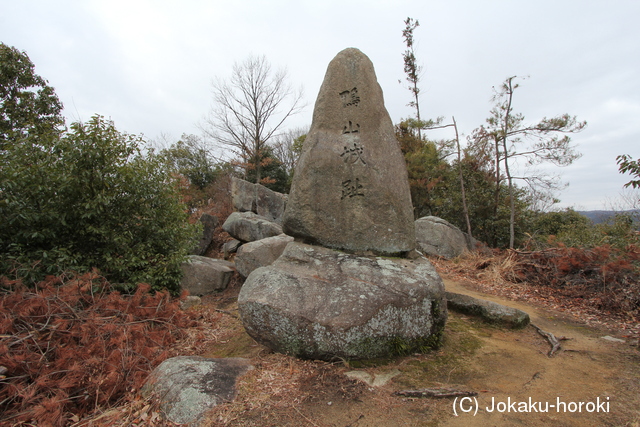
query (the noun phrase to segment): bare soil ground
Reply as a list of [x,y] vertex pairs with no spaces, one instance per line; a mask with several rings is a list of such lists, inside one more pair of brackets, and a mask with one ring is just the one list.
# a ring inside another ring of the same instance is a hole
[[[531,325],[522,330],[510,330],[488,325],[472,318],[450,312],[444,346],[437,351],[388,360],[331,363],[301,360],[272,352],[254,341],[246,334],[238,317],[236,300],[239,284],[204,301],[204,309],[220,315],[208,343],[199,353],[211,357],[245,357],[251,359],[255,367],[240,379],[237,400],[215,408],[207,416],[204,426],[337,426],[341,427],[398,426],[640,426],[640,353],[636,342],[624,337],[624,331],[588,326],[570,314],[519,301],[513,301],[501,296],[481,293],[468,281],[462,282],[441,272],[448,290],[487,299],[526,311],[534,324],[558,337],[568,337],[555,357],[546,356],[551,346]],[[478,397],[464,400],[402,397],[393,392],[438,387],[449,387],[478,392]],[[374,379],[390,374],[397,374],[383,386],[373,386],[344,374],[353,370],[368,372]],[[626,342],[609,341],[602,336],[622,337]]]

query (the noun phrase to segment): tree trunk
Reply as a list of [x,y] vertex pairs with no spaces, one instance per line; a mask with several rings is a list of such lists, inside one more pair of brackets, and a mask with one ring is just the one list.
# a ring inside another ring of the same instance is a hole
[[463,209],[463,213],[465,220],[467,228],[467,234],[466,238],[467,242],[467,246],[469,250],[472,250],[472,232],[466,198],[462,165],[461,154],[461,149],[459,141],[459,136],[456,122],[454,117],[452,116],[453,123],[455,131],[458,161],[459,176],[461,189],[461,193]]
[[504,121],[503,137],[502,140],[504,152],[505,172],[507,176],[509,188],[510,206],[510,239],[509,248],[514,249],[515,233],[515,204],[512,179],[511,175],[510,175],[508,159],[509,159],[507,143],[507,136],[509,129],[509,123],[512,100],[513,93],[512,78],[507,79],[508,89],[508,98]]
[[[496,185],[494,194],[494,198],[493,215],[494,221],[497,221],[498,215],[498,210],[500,199],[500,185],[501,181],[500,174],[500,152],[499,141],[496,136],[495,141],[495,175]],[[495,231],[496,225],[494,224],[493,242],[492,246],[496,247],[498,242],[496,237],[497,233]]]

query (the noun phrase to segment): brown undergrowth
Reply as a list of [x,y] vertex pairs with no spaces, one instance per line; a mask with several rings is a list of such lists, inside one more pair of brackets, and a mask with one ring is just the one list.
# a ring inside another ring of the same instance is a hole
[[621,250],[606,246],[587,249],[560,246],[538,251],[520,251],[516,250],[498,251],[489,256],[478,253],[467,254],[452,261],[432,259],[439,271],[466,282],[483,291],[504,296],[512,299],[538,303],[548,307],[572,314],[589,324],[597,324],[627,331],[628,336],[640,337],[640,248],[633,245]]
[[190,335],[198,324],[195,314],[180,309],[179,300],[170,296],[168,292],[151,292],[150,286],[141,284],[133,295],[126,296],[114,291],[108,283],[94,271],[72,280],[51,277],[31,290],[14,281],[3,280],[0,292],[0,368],[3,372],[0,378],[0,426],[28,425],[49,426],[63,426],[79,421],[88,414],[111,407],[131,398],[155,366],[177,353],[171,349],[176,342],[197,341],[198,337]]

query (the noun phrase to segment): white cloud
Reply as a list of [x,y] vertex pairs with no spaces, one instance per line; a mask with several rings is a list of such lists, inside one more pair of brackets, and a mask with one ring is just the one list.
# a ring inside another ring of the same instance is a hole
[[589,122],[588,129],[573,138],[585,155],[571,167],[559,170],[572,185],[560,197],[568,203],[578,201],[596,209],[607,194],[617,192],[624,178],[617,173],[615,155],[626,153],[638,158],[640,89],[638,49],[640,30],[635,21],[640,14],[640,2],[625,0],[607,3],[593,0],[542,0],[535,2],[448,0],[419,1],[253,0],[180,0],[92,0],[86,1],[0,0],[0,41],[27,51],[36,66],[36,71],[49,80],[65,103],[68,117],[86,119],[95,112],[112,117],[121,130],[155,137],[166,132],[178,137],[184,132],[197,133],[194,125],[210,107],[210,80],[215,76],[228,76],[234,63],[251,54],[265,54],[275,67],[286,66],[294,84],[303,84],[310,107],[290,125],[310,124],[313,104],[329,61],[344,47],[358,47],[372,59],[393,121],[411,115],[410,94],[402,85],[403,20],[409,15],[422,23],[415,32],[418,59],[424,66],[421,106],[427,117],[455,115],[463,134],[482,124],[490,109],[491,88],[512,75],[531,75],[517,92],[516,107],[530,121],[567,112]]

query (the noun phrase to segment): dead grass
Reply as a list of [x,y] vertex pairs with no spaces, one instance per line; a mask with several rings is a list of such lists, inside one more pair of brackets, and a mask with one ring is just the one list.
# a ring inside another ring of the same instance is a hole
[[593,293],[582,296],[550,286],[534,285],[524,280],[521,272],[521,268],[516,251],[507,251],[489,256],[478,253],[468,253],[453,260],[449,261],[437,258],[430,259],[440,274],[462,283],[479,291],[504,297],[516,301],[522,301],[561,312],[591,326],[602,327],[615,331],[623,331],[623,336],[637,340],[640,336],[640,319],[635,312],[619,310],[613,311],[601,309],[598,303],[603,294]]

